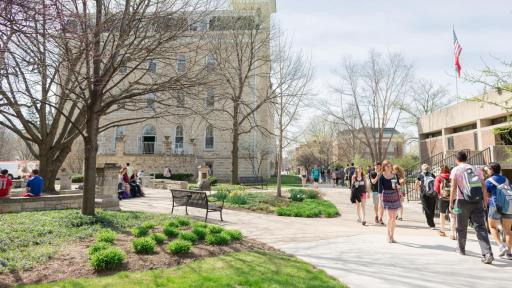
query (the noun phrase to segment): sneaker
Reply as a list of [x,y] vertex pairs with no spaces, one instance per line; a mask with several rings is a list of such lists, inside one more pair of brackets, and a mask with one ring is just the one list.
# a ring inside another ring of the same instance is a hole
[[362,221],[362,225],[365,226],[366,226],[366,221]]
[[481,260],[484,264],[491,264],[494,260],[494,258],[492,254],[487,254],[483,256]]
[[460,249],[458,248],[457,247],[456,252],[463,256],[467,255],[466,254],[465,250],[464,249]]
[[380,219],[379,222],[379,224],[384,225],[385,225],[382,219]]
[[431,230],[436,230],[436,228],[434,227],[430,227]]
[[512,253],[507,253],[505,257],[505,259],[510,260],[512,260]]
[[508,247],[506,245],[502,244],[499,248],[499,255],[500,257],[504,257],[508,252]]
[[375,223],[378,224],[379,224],[379,220],[377,216],[375,216]]

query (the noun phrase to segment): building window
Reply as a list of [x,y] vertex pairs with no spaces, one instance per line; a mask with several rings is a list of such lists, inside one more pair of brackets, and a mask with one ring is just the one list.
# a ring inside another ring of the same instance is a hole
[[215,94],[213,90],[214,89],[208,89],[207,93],[206,102],[206,107],[209,108],[213,108],[215,103]]
[[176,102],[178,107],[184,107],[185,105],[185,92],[183,91],[178,91],[177,94]]
[[205,136],[205,149],[212,150],[214,149],[214,133],[213,128],[210,124],[208,127],[207,125]]
[[114,144],[113,146],[115,150],[117,146],[117,139],[123,136],[124,136],[124,132],[125,130],[123,126],[119,126],[115,128],[115,132],[113,142],[114,140]]
[[155,109],[156,95],[155,93],[151,93],[147,95],[145,101],[146,99],[146,109]]
[[156,73],[156,66],[157,66],[156,62],[152,59],[150,59],[148,63],[148,71],[152,73]]
[[208,73],[212,73],[214,71],[217,64],[217,62],[215,56],[211,53],[209,53],[207,57],[207,61],[206,66],[207,64],[207,71]]
[[209,21],[210,20],[206,18],[200,19],[191,19],[193,18],[189,19],[189,30],[192,31],[201,32],[208,31]]
[[121,62],[120,64],[119,71],[120,74],[126,74],[128,70],[127,63],[128,62],[126,58],[124,58]]
[[454,140],[453,136],[448,136],[447,139],[447,150],[454,150]]
[[184,150],[184,146],[183,127],[179,126],[178,126],[176,127],[175,136],[175,151],[179,152]]
[[142,154],[155,154],[156,133],[156,128],[152,125],[147,125],[143,127],[142,136],[142,143],[141,141],[142,147]]
[[176,69],[178,74],[185,73],[186,71],[187,63],[187,59],[185,55],[179,55],[177,58],[177,65]]
[[472,124],[460,127],[457,127],[453,129],[453,133],[458,133],[473,130],[477,128],[477,126],[475,122],[474,124]]

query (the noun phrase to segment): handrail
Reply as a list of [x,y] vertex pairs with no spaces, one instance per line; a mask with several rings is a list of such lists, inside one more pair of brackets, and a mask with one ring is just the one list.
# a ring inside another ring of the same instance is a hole
[[490,147],[487,148],[475,154],[468,158],[468,162],[469,164],[477,166],[482,165],[487,165],[490,161],[491,163],[491,151]]

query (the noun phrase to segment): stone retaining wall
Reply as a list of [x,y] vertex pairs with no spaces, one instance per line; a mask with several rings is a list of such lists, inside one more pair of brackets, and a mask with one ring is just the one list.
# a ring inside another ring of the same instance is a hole
[[57,210],[62,209],[81,208],[82,204],[82,194],[68,194],[66,195],[45,195],[41,197],[34,198],[14,197],[4,198],[0,198],[0,213],[16,212],[35,211]]

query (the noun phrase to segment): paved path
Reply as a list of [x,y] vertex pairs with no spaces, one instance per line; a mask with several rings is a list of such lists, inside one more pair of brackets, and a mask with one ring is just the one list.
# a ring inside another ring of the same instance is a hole
[[[321,187],[322,194],[339,208],[343,216],[332,219],[315,219],[291,218],[226,210],[223,225],[242,230],[248,237],[262,241],[313,264],[352,287],[465,287],[510,287],[512,279],[512,261],[498,259],[491,265],[480,264],[479,247],[473,232],[469,234],[467,252],[468,256],[461,256],[455,253],[455,242],[445,237],[439,237],[436,231],[427,229],[419,204],[415,202],[406,203],[404,216],[405,221],[399,222],[395,237],[398,243],[390,244],[386,242],[386,227],[371,224],[366,227],[355,221],[355,210],[349,201],[349,190]],[[123,210],[131,210],[157,212],[170,212],[170,197],[168,192],[160,190],[147,190],[148,197],[124,201],[120,204]],[[217,213],[212,213],[212,222],[219,223]],[[194,208],[193,215],[205,215]],[[367,207],[371,221],[374,213]],[[178,209],[176,214],[183,214],[184,210]]]

